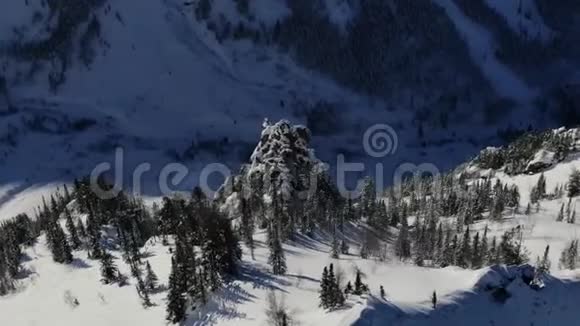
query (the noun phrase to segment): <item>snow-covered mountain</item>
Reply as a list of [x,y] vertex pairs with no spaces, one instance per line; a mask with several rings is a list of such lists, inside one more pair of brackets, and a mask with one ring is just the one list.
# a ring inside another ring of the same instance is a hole
[[[152,204],[162,205],[157,177],[167,163],[182,162],[189,170],[186,179],[172,190],[189,190],[199,182],[199,172],[209,163],[219,162],[233,169],[233,188],[223,187],[216,203],[244,234],[240,183],[257,176],[262,185],[276,178],[275,193],[292,198],[307,186],[305,177],[315,171],[331,186],[338,153],[349,162],[365,163],[367,169],[355,177],[375,173],[375,163],[383,163],[387,185],[401,163],[429,163],[449,173],[446,180],[463,180],[452,191],[424,194],[425,202],[496,181],[509,191],[519,189],[519,205],[493,213],[487,208],[468,224],[468,232],[499,239],[513,229],[533,264],[550,245],[551,273],[539,273],[533,266],[444,267],[432,257],[409,257],[400,260],[398,240],[403,230],[419,237],[420,223],[436,220],[461,239],[467,212],[463,207],[450,216],[410,209],[417,197],[377,196],[389,225],[375,226],[360,203],[343,212],[344,201],[298,201],[297,206],[317,209],[326,216],[322,222],[297,209],[294,223],[311,220],[307,230],[284,229],[287,270],[284,276],[270,273],[271,231],[268,218],[278,202],[271,195],[253,193],[261,202],[251,249],[245,240],[238,274],[188,314],[182,325],[271,325],[266,309],[273,293],[296,325],[540,325],[573,325],[580,317],[573,304],[580,295],[579,271],[568,269],[578,261],[572,253],[580,230],[574,220],[577,196],[566,197],[571,174],[580,167],[580,139],[578,129],[548,129],[580,124],[580,2],[572,0],[202,0],[187,1],[171,0],[29,0],[0,3],[0,136],[0,221],[21,214],[38,215],[43,201],[102,162],[114,162],[122,148],[123,164],[124,187],[132,188],[134,167],[149,162],[152,170],[144,174],[142,194],[153,215],[158,213]],[[72,264],[54,263],[52,243],[43,230],[34,245],[24,247],[13,292],[0,297],[0,320],[10,325],[90,325],[165,325],[168,290],[163,285],[150,294],[153,305],[144,309],[135,278],[123,287],[101,284],[100,261],[86,258],[88,249],[73,250]],[[340,309],[321,309],[319,297],[321,272],[332,263],[343,287],[359,273],[371,291],[362,295],[348,295]],[[168,286],[176,249],[174,237],[151,237],[140,250],[163,284]],[[378,123],[392,126],[393,155],[376,158],[367,154],[365,130]],[[120,272],[128,276],[135,268],[126,261],[114,223],[101,216],[103,237]],[[0,234],[0,262],[12,254],[10,245],[12,234]],[[88,214],[73,201],[67,204],[75,221],[89,222]],[[350,245],[349,253],[333,259],[337,236]],[[380,253],[360,258],[371,237]],[[393,218],[393,210],[408,213],[408,225]],[[518,138],[525,130],[550,130]],[[562,252],[573,258],[561,264]],[[436,308],[431,301],[434,290],[438,298]],[[357,219],[345,222],[344,216],[357,215]],[[336,220],[344,224],[336,231]]]
[[[123,147],[128,168],[147,160],[157,171],[167,162],[183,162],[195,172],[207,161],[218,161],[236,168],[252,150],[257,128],[265,117],[275,120],[283,118],[309,126],[320,157],[333,165],[338,152],[358,160],[368,160],[359,146],[365,129],[378,122],[393,125],[400,138],[399,150],[385,163],[390,169],[403,162],[433,162],[445,171],[483,147],[504,142],[497,132],[577,123],[578,119],[578,6],[576,2],[459,0],[381,1],[349,1],[345,0],[291,1],[202,0],[189,2],[166,0],[129,1],[87,0],[73,4],[59,0],[29,0],[3,4],[0,16],[0,113],[0,160],[2,167],[1,183],[21,188],[66,180],[89,172],[98,162],[112,161],[115,147]],[[194,173],[180,187],[188,190],[198,180]],[[147,190],[155,195],[160,191],[152,186]],[[37,160],[28,160],[32,152]]]

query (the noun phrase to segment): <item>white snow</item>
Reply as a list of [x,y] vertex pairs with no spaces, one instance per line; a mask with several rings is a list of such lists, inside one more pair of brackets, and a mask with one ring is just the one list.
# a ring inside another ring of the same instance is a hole
[[42,199],[44,196],[48,204],[50,199],[50,195],[55,193],[59,187],[62,191],[62,184],[48,184],[38,185],[16,184],[8,184],[0,187],[0,220],[12,218],[21,213],[26,213],[29,217],[34,218],[36,209],[42,204]]
[[[483,284],[496,284],[514,274],[515,270],[499,267],[493,270],[486,268],[479,271],[464,270],[456,267],[440,269],[424,268],[401,263],[394,259],[384,262],[360,259],[357,255],[343,255],[337,260],[329,258],[329,247],[322,238],[308,238],[300,236],[295,241],[284,245],[289,270],[285,276],[275,276],[269,273],[267,245],[264,233],[256,235],[256,260],[252,260],[246,248],[239,278],[213,295],[206,306],[190,313],[185,325],[228,325],[243,326],[268,325],[265,315],[266,298],[270,290],[285,301],[295,320],[304,326],[331,325],[374,325],[397,320],[403,325],[438,325],[445,318],[462,325],[467,322],[482,325],[491,320],[502,321],[500,311],[483,290]],[[24,265],[32,273],[25,279],[20,281],[20,292],[0,298],[0,311],[5,312],[2,320],[12,326],[59,324],[63,326],[133,325],[154,326],[164,325],[166,291],[152,295],[153,307],[145,310],[141,305],[133,284],[120,288],[115,285],[100,284],[99,263],[87,259],[84,252],[75,252],[75,262],[70,266],[54,264],[42,236],[38,245],[26,251],[29,258]],[[361,270],[364,282],[370,286],[372,297],[349,296],[346,308],[328,313],[318,307],[319,280],[322,268],[331,263],[344,275],[343,281],[353,280],[357,268]],[[539,310],[564,306],[571,303],[552,295],[578,292],[578,282],[568,285],[557,279],[549,279],[546,287],[550,294],[532,292],[526,285],[515,283],[510,290],[516,298],[504,307],[509,312],[521,305],[520,309],[533,309],[532,301],[548,301],[549,305]],[[167,281],[170,267],[170,255],[167,248],[155,241],[150,241],[145,249],[149,254],[148,260],[163,284]],[[531,320],[542,320],[519,314],[509,318],[517,325],[524,325]],[[437,291],[441,308],[431,311],[429,299],[433,290]],[[122,272],[129,274],[129,268],[115,251],[116,263]],[[377,299],[380,284],[384,286],[388,301]],[[564,314],[555,314],[559,318],[578,317],[574,309]],[[74,307],[67,303],[66,296],[77,298],[79,305]],[[562,274],[568,279],[578,277],[577,273]],[[469,315],[476,313],[482,320]],[[368,324],[370,318],[375,324]],[[548,318],[543,315],[535,318]]]
[[[529,250],[532,263],[548,243],[551,247],[550,256],[553,275],[545,280],[545,288],[537,292],[516,279],[507,286],[512,296],[505,304],[494,303],[485,286],[504,282],[521,271],[499,266],[473,271],[455,267],[441,268],[420,267],[401,262],[390,253],[385,262],[372,259],[365,260],[358,257],[359,225],[349,224],[345,233],[349,239],[352,255],[341,255],[340,259],[330,259],[329,236],[319,233],[311,238],[301,235],[284,245],[289,272],[283,276],[270,275],[265,233],[255,234],[257,247],[254,261],[246,247],[239,277],[223,289],[212,295],[206,306],[190,313],[185,325],[230,325],[241,326],[268,325],[265,315],[266,297],[273,289],[279,298],[285,301],[293,316],[301,325],[309,326],[326,325],[373,325],[391,322],[400,325],[438,325],[459,324],[488,325],[491,321],[499,325],[528,325],[532,322],[545,324],[549,321],[561,325],[580,317],[570,304],[580,293],[579,271],[560,271],[557,263],[561,251],[570,240],[580,237],[580,225],[554,221],[563,200],[542,201],[541,210],[528,216],[506,212],[504,219],[496,222],[485,220],[471,226],[472,234],[489,226],[489,236],[499,236],[507,230],[518,225],[522,225],[524,245]],[[75,252],[75,261],[72,266],[55,265],[42,237],[37,245],[26,251],[27,258],[24,265],[31,273],[19,282],[19,292],[0,298],[0,311],[10,311],[3,315],[3,321],[12,326],[55,324],[70,326],[82,324],[87,326],[132,324],[157,326],[164,324],[166,292],[154,294],[151,298],[156,305],[146,310],[141,305],[133,284],[124,287],[106,286],[100,283],[98,262],[87,260],[84,251]],[[357,269],[361,270],[364,282],[371,288],[371,296],[349,296],[346,308],[327,313],[318,307],[319,280],[322,268],[332,263],[343,276],[343,282],[353,281]],[[170,252],[158,242],[150,240],[144,250],[150,253],[147,258],[162,282],[167,282],[170,266]],[[17,214],[18,210],[37,205],[41,195],[53,188],[31,188],[17,194],[5,203],[2,212]],[[580,168],[580,156],[573,156],[545,172],[548,189],[565,182],[572,168]],[[510,177],[498,172],[495,176],[505,182],[518,185],[522,196],[522,206],[527,205],[529,188],[537,182],[538,175],[524,175]],[[431,310],[429,299],[435,289],[439,298],[439,309]],[[124,273],[129,274],[129,269],[119,257],[116,262]],[[65,300],[66,296],[76,298],[81,305],[74,307]],[[381,284],[386,290],[387,300],[378,299]],[[12,188],[6,187],[1,191],[5,196]]]
[[554,152],[543,149],[542,149],[537,152],[529,163],[528,162],[527,170],[535,166],[550,166],[555,163],[556,163],[555,158],[555,154]]

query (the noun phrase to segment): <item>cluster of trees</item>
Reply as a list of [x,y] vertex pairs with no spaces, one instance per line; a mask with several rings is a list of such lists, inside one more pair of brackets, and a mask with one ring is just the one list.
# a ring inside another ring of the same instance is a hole
[[572,198],[569,198],[567,204],[562,204],[557,217],[555,221],[561,222],[565,221],[570,224],[575,224],[576,220],[576,212],[575,205],[573,208],[572,203]]
[[195,188],[190,199],[177,197],[173,198],[164,197],[162,206],[158,212],[160,235],[167,241],[167,236],[172,235],[175,241],[172,259],[172,264],[168,287],[167,308],[167,321],[174,323],[178,323],[186,317],[188,308],[195,309],[197,305],[206,303],[209,293],[216,290],[232,276],[237,274],[237,266],[242,254],[238,238],[231,225],[231,221],[219,211],[216,205],[204,195],[200,188]]
[[343,292],[340,287],[340,276],[335,275],[333,263],[328,267],[324,267],[320,284],[320,306],[325,309],[330,309],[339,307],[344,305],[345,299]]
[[[422,266],[427,262],[434,266],[446,267],[447,266],[458,266],[464,268],[478,269],[484,266],[496,264],[518,265],[528,261],[528,255],[526,250],[522,244],[522,231],[520,227],[513,228],[504,233],[499,239],[495,236],[490,238],[487,234],[488,232],[487,226],[482,235],[478,232],[473,235],[468,226],[461,237],[448,230],[443,237],[440,230],[435,238],[435,249],[432,255],[428,256],[422,247],[422,243],[418,241],[414,260],[416,264]],[[432,257],[429,261],[424,257]]]
[[[501,219],[508,209],[516,213],[520,206],[520,194],[518,188],[490,178],[469,182],[466,176],[446,175],[435,177],[416,176],[404,180],[401,184],[386,190],[385,195],[379,198],[374,181],[370,178],[366,179],[360,196],[342,197],[324,169],[320,169],[318,162],[309,158],[306,146],[309,140],[307,131],[292,126],[284,120],[274,125],[266,125],[260,143],[254,152],[251,164],[242,168],[240,174],[231,178],[230,183],[220,194],[218,203],[231,205],[233,197],[239,203],[227,212],[239,221],[238,232],[249,248],[253,251],[253,234],[257,227],[267,230],[270,253],[270,263],[275,274],[284,274],[286,267],[282,243],[298,232],[309,234],[318,229],[328,230],[333,236],[331,254],[334,259],[349,252],[347,240],[342,236],[346,224],[350,222],[364,222],[370,226],[360,244],[360,256],[364,258],[375,257],[384,260],[387,255],[387,238],[396,237],[392,250],[400,259],[413,261],[419,265],[443,266],[456,265],[468,268],[479,268],[489,263],[501,263],[516,264],[528,260],[521,244],[521,230],[511,230],[499,239],[488,238],[486,230],[483,234],[470,232],[470,225],[485,218]],[[304,191],[313,179],[317,186],[310,191]],[[446,217],[454,217],[453,223],[448,223]],[[409,226],[410,217],[415,221]]]
[[[346,296],[351,295],[362,295],[369,292],[368,285],[362,282],[362,278],[360,270],[357,270],[354,286],[350,280],[342,290],[341,285],[343,277],[342,272],[338,271],[335,272],[333,264],[328,267],[324,267],[320,284],[319,299],[320,297],[320,306],[325,309],[335,309],[345,305]],[[384,295],[384,290],[381,285],[381,295]]]
[[[189,1],[194,7],[195,18],[204,23],[214,32],[218,40],[233,39],[248,39],[257,44],[275,45],[293,55],[297,62],[306,67],[324,73],[350,89],[378,96],[383,96],[400,88],[413,88],[416,95],[433,95],[432,85],[448,85],[454,75],[460,74],[473,68],[467,58],[468,54],[450,21],[443,16],[435,4],[429,1],[398,1],[392,6],[380,0],[369,0],[351,4],[352,18],[342,26],[329,19],[328,6],[323,0],[295,0],[288,2],[289,13],[272,25],[262,22],[248,10],[247,0],[235,0],[239,13],[239,19],[230,22],[212,8],[211,0]],[[431,63],[441,60],[440,52],[431,51],[435,47],[458,59],[448,69],[433,71]],[[443,104],[444,110],[453,110],[457,100],[457,80],[454,88],[438,88],[436,93],[447,92],[445,98],[451,98],[451,105]],[[422,62],[409,72],[409,61]],[[412,35],[416,41],[411,45],[407,43],[408,35]],[[432,37],[433,30],[437,30],[437,37]],[[433,114],[433,121],[439,118],[438,114]],[[480,82],[476,77],[474,83]]]
[[[7,54],[21,61],[27,62],[34,66],[45,63],[49,70],[48,81],[52,91],[56,91],[66,82],[66,73],[72,64],[74,51],[78,47],[75,43],[75,37],[80,36],[79,48],[81,53],[79,55],[86,65],[90,64],[95,55],[95,41],[100,34],[100,25],[97,17],[94,13],[105,4],[107,0],[91,1],[75,4],[57,0],[50,0],[45,2],[49,11],[47,15],[55,18],[48,26],[35,26],[46,30],[46,37],[25,39],[26,33],[18,33],[18,38],[9,41],[3,49]],[[45,24],[45,20],[39,20],[33,24]],[[33,69],[32,74],[39,73],[42,69]]]
[[[500,219],[508,208],[516,212],[520,204],[520,195],[517,187],[504,184],[498,180],[494,183],[489,179],[468,183],[462,178],[456,179],[450,176],[444,176],[438,180],[430,178],[416,178],[408,180],[401,185],[398,193],[393,189],[387,190],[386,201],[369,200],[365,193],[354,207],[358,207],[357,217],[365,216],[368,223],[380,229],[386,227],[396,227],[398,232],[393,250],[398,257],[404,260],[412,259],[418,265],[444,266],[455,265],[467,268],[479,268],[488,263],[515,263],[526,260],[523,250],[521,259],[514,259],[508,252],[517,245],[512,244],[516,232],[508,231],[501,240],[488,238],[486,229],[483,235],[479,233],[471,234],[469,226],[487,216],[492,219]],[[378,241],[374,236],[366,236],[361,245],[361,257],[366,258],[371,254],[381,259],[385,254],[385,241]],[[454,223],[445,223],[441,217],[455,216]],[[415,220],[414,225],[409,225],[408,220],[413,215]]]
[[[527,172],[528,164],[539,150],[544,149],[554,153],[554,163],[560,162],[566,158],[571,151],[575,150],[573,136],[567,133],[556,133],[551,130],[543,132],[529,132],[516,139],[515,141],[504,147],[488,149],[484,150],[476,157],[475,161],[481,168],[498,170],[503,168],[507,174],[514,175]],[[534,173],[539,171],[530,171]],[[546,168],[542,166],[539,168]]]
[[576,170],[575,170],[570,174],[568,185],[567,184],[568,197],[573,198],[571,197],[576,197],[580,195],[580,171]]
[[[150,237],[160,237],[164,245],[170,246],[172,261],[167,297],[167,321],[174,323],[183,322],[189,310],[207,302],[210,293],[218,289],[237,273],[241,255],[240,240],[246,244],[253,256],[255,231],[259,227],[268,234],[269,262],[274,274],[284,274],[287,269],[283,243],[299,232],[309,234],[317,230],[328,230],[333,236],[331,255],[336,258],[349,252],[347,240],[343,235],[347,222],[364,222],[369,227],[360,244],[360,254],[362,258],[376,257],[385,259],[387,250],[387,238],[396,238],[391,249],[400,259],[412,261],[421,266],[457,266],[477,269],[490,264],[518,265],[528,261],[527,251],[522,244],[522,229],[518,227],[507,231],[500,237],[489,237],[487,226],[483,232],[473,232],[472,223],[485,218],[500,219],[507,210],[518,211],[520,204],[519,189],[488,178],[468,183],[465,175],[446,175],[435,177],[414,176],[387,190],[384,196],[378,197],[373,179],[367,179],[360,196],[343,198],[319,162],[312,157],[307,147],[309,136],[307,130],[282,122],[267,126],[249,165],[243,167],[240,174],[231,178],[216,199],[208,199],[199,188],[195,188],[189,197],[181,196],[166,197],[151,210],[146,209],[142,201],[120,192],[112,198],[100,198],[92,189],[88,179],[75,180],[72,194],[66,187],[39,206],[34,222],[24,215],[1,224],[0,241],[0,293],[13,287],[13,280],[20,271],[21,245],[30,245],[41,232],[46,232],[48,244],[57,263],[72,263],[74,250],[86,250],[88,258],[100,261],[102,283],[128,285],[128,277],[119,272],[112,250],[120,249],[121,257],[130,267],[137,291],[145,307],[152,305],[149,295],[158,288],[158,278],[140,251]],[[323,270],[320,295],[322,307],[329,309],[341,306],[348,294],[359,295],[369,290],[358,272],[354,285],[349,282],[343,290],[339,274],[331,264]],[[545,176],[541,175],[533,191],[536,200],[547,197]],[[577,242],[570,245],[565,261],[569,267],[577,254]],[[580,176],[574,176],[569,183],[580,187]],[[102,229],[114,230],[117,235],[112,240]],[[101,189],[113,189],[102,180],[98,180]],[[308,183],[316,180],[316,187],[308,192]],[[542,268],[549,270],[544,261],[539,259]],[[77,211],[87,218],[81,220]],[[567,189],[573,193],[574,186]]]
[[[151,213],[140,199],[131,197],[122,192],[111,198],[102,198],[92,191],[89,178],[74,181],[74,190],[71,194],[65,186],[64,193],[58,192],[50,197],[49,204],[44,200],[38,210],[34,221],[23,215],[2,223],[0,237],[0,293],[5,293],[14,288],[14,278],[21,274],[20,260],[22,256],[21,245],[32,245],[39,234],[44,232],[55,263],[72,264],[74,250],[85,250],[89,259],[99,260],[102,283],[123,286],[129,284],[129,278],[119,271],[113,251],[120,251],[120,256],[130,267],[131,275],[135,280],[135,288],[145,307],[152,305],[149,295],[159,289],[159,280],[149,263],[143,259],[142,248],[148,239],[159,236],[166,245],[170,245],[173,253],[171,274],[169,278],[167,316],[168,321],[176,323],[185,318],[187,309],[207,300],[208,293],[217,289],[232,276],[236,274],[241,254],[237,233],[233,230],[230,220],[219,211],[215,202],[206,198],[199,188],[195,189],[190,198],[175,197],[163,199],[161,207],[155,206]],[[102,189],[113,189],[105,181],[99,180]],[[84,221],[79,216],[78,212],[87,217]]]
[[25,214],[21,214],[13,218],[0,223],[0,296],[7,294],[15,289],[15,280],[24,272],[22,268],[21,261],[23,254],[21,246],[32,246],[35,242],[39,226]]
[[568,269],[572,270],[577,268],[579,266],[580,258],[578,250],[578,246],[579,240],[572,240],[565,248],[562,252],[559,262],[560,268],[564,269]]

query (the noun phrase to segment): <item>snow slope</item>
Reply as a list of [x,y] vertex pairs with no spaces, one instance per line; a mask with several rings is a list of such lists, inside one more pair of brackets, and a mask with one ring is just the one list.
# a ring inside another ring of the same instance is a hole
[[[352,255],[341,255],[340,259],[330,259],[329,235],[316,234],[312,238],[300,235],[284,245],[289,270],[285,276],[272,276],[268,263],[268,252],[265,233],[258,233],[255,237],[257,247],[254,260],[246,247],[239,277],[233,282],[212,296],[206,306],[191,313],[184,325],[268,325],[265,315],[266,299],[270,291],[274,291],[280,300],[284,300],[296,321],[303,325],[318,325],[363,326],[389,323],[395,325],[462,325],[467,323],[477,325],[522,325],[539,324],[570,325],[580,317],[578,310],[573,308],[573,303],[580,294],[580,271],[559,271],[558,256],[567,242],[580,236],[580,225],[554,221],[562,201],[541,201],[541,210],[528,215],[506,213],[502,221],[480,221],[471,227],[472,232],[481,231],[488,225],[490,236],[503,234],[506,230],[519,225],[523,227],[524,245],[529,250],[531,261],[541,254],[548,243],[551,247],[552,276],[545,278],[545,288],[539,291],[534,290],[517,278],[506,287],[511,296],[504,304],[496,301],[483,285],[506,281],[514,270],[497,267],[473,271],[454,267],[439,269],[420,267],[398,261],[391,252],[392,244],[388,244],[389,254],[385,262],[371,259],[365,260],[357,256],[360,237],[360,226],[348,224],[345,234],[350,243]],[[75,262],[71,267],[54,264],[42,237],[35,247],[26,251],[27,257],[24,265],[31,273],[20,281],[20,292],[0,298],[0,311],[10,311],[4,318],[11,326],[44,324],[75,325],[115,325],[134,324],[155,326],[164,324],[165,292],[154,294],[151,298],[156,305],[146,310],[141,305],[133,284],[123,287],[101,285],[99,281],[98,263],[87,259],[84,252],[75,251]],[[361,270],[364,282],[370,286],[371,296],[350,296],[344,309],[326,312],[318,307],[319,280],[322,268],[331,262],[342,275],[344,282],[353,280],[357,269]],[[153,239],[149,241],[144,250],[149,261],[163,283],[168,279],[170,255],[169,249]],[[567,161],[557,164],[545,173],[548,189],[565,183],[572,168],[580,168],[580,156],[571,156]],[[522,195],[522,206],[527,205],[529,188],[537,181],[538,175],[524,175],[509,177],[497,171],[494,176],[505,182],[518,185]],[[436,310],[431,309],[429,298],[434,289],[439,297],[439,306]],[[119,252],[113,251],[121,270],[128,274],[130,270],[119,257]],[[381,285],[386,289],[387,300],[380,299],[378,290]],[[81,305],[74,307],[70,305],[67,296],[76,298]],[[479,171],[483,175],[489,175],[489,171]],[[23,209],[27,205],[26,201],[21,201]]]
[[[516,280],[508,288],[513,297],[503,305],[493,302],[489,293],[474,287],[481,280],[494,280],[494,272],[486,268],[479,271],[463,270],[459,268],[432,269],[407,265],[390,258],[385,262],[361,259],[356,255],[343,255],[339,260],[329,259],[329,249],[324,237],[307,238],[299,236],[295,241],[284,245],[289,269],[285,276],[272,276],[267,263],[268,250],[265,244],[265,234],[258,234],[256,238],[257,247],[253,261],[246,249],[239,278],[211,297],[207,305],[191,313],[184,325],[268,325],[265,315],[266,297],[273,290],[280,300],[284,300],[296,321],[303,325],[373,325],[391,322],[395,325],[440,325],[472,323],[476,325],[488,325],[492,320],[497,325],[522,325],[549,320],[557,324],[579,317],[577,310],[572,309],[573,298],[579,296],[580,284],[576,281],[577,273],[564,273],[564,279],[549,278],[543,291],[537,292]],[[86,259],[84,252],[75,252],[75,261],[70,267],[54,263],[42,237],[38,245],[27,251],[25,266],[30,272],[27,278],[20,281],[20,292],[0,298],[0,311],[11,312],[3,315],[3,321],[15,326],[26,325],[120,325],[133,324],[157,326],[164,325],[166,291],[151,296],[155,306],[145,310],[141,305],[133,284],[122,287],[101,285],[98,262]],[[353,280],[357,268],[363,272],[363,281],[371,286],[371,297],[350,296],[344,309],[326,312],[318,307],[319,278],[322,268],[331,263],[344,274],[344,280]],[[163,284],[167,280],[170,267],[170,249],[153,240],[146,245],[147,258]],[[439,309],[432,311],[429,299],[433,289],[439,294]],[[115,250],[116,262],[122,272],[129,274],[129,270]],[[387,301],[377,299],[379,285],[385,286]],[[67,297],[78,299],[79,306],[72,305]]]
[[[271,275],[268,263],[269,252],[266,243],[266,235],[261,232],[255,235],[256,248],[254,260],[246,247],[238,278],[211,296],[208,304],[190,313],[185,325],[268,325],[265,313],[267,295],[272,291],[286,304],[294,319],[302,325],[320,325],[361,326],[389,323],[395,325],[457,325],[461,324],[490,325],[571,324],[580,317],[580,313],[572,305],[580,294],[579,271],[561,271],[557,263],[560,253],[568,241],[580,236],[580,225],[554,221],[562,201],[542,201],[540,211],[527,215],[507,212],[501,221],[482,220],[471,227],[472,233],[489,227],[489,236],[498,235],[519,224],[523,229],[523,240],[532,261],[542,253],[548,243],[551,247],[552,276],[545,278],[545,288],[539,291],[533,290],[518,278],[512,279],[514,268],[493,267],[480,270],[465,270],[457,267],[439,268],[418,267],[398,260],[392,252],[393,244],[387,240],[387,260],[361,259],[358,255],[358,244],[361,238],[361,225],[348,224],[344,233],[350,244],[350,255],[343,255],[338,259],[330,259],[330,236],[317,232],[312,238],[298,234],[295,239],[284,244],[289,272],[283,276]],[[86,259],[86,252],[80,251],[74,252],[75,260],[71,267],[55,264],[41,236],[37,245],[27,250],[24,266],[28,273],[19,283],[17,292],[0,298],[0,311],[11,312],[3,315],[3,321],[15,326],[51,324],[68,325],[119,325],[134,324],[155,326],[164,324],[166,292],[162,291],[151,296],[155,306],[144,310],[132,283],[126,287],[106,286],[100,283],[99,263]],[[332,263],[344,281],[353,281],[356,270],[360,270],[371,291],[370,296],[349,296],[345,308],[329,312],[318,308],[319,281],[322,269]],[[162,282],[167,282],[170,266],[169,248],[152,238],[144,248],[145,255]],[[566,182],[571,169],[580,167],[580,156],[576,155],[545,172],[548,189]],[[2,210],[15,215],[21,210],[37,204],[38,195],[49,189],[33,188],[15,195]],[[524,175],[509,177],[497,171],[494,176],[505,182],[518,185],[522,195],[522,206],[527,205],[529,188],[537,181],[538,175]],[[485,285],[508,282],[507,289],[511,296],[504,304],[497,302]],[[112,251],[122,272],[129,274],[129,267],[121,260],[119,251]],[[431,309],[429,298],[434,289],[439,296],[439,306],[436,310]],[[381,284],[387,294],[386,301],[378,298]],[[490,171],[479,171],[481,175],[490,175]],[[9,193],[10,189],[4,187],[3,193]],[[80,305],[71,304],[76,299]]]
[[499,61],[495,55],[495,42],[493,36],[482,26],[473,21],[463,13],[459,7],[451,0],[435,0],[433,1],[443,7],[459,32],[463,37],[469,48],[472,58],[480,67],[481,71],[498,93],[507,98],[524,103],[532,99],[534,95],[534,91],[507,66]]
[[[119,0],[95,9],[101,28],[93,62],[87,66],[74,54],[66,75],[66,83],[54,94],[47,85],[50,63],[41,64],[35,77],[28,80],[22,62],[2,58],[2,75],[15,76],[9,84],[10,96],[18,111],[0,118],[0,184],[10,187],[18,186],[25,178],[30,186],[69,182],[75,177],[86,175],[99,163],[113,161],[115,148],[123,147],[126,154],[126,177],[131,176],[133,167],[143,162],[152,163],[152,171],[160,171],[167,162],[181,162],[190,169],[191,174],[178,188],[189,189],[196,184],[199,171],[207,162],[220,162],[235,169],[246,160],[259,133],[259,126],[265,117],[275,120],[285,118],[314,127],[314,142],[320,158],[334,166],[339,152],[366,165],[368,175],[374,173],[374,163],[384,163],[386,184],[390,183],[393,170],[403,162],[434,163],[441,171],[449,169],[480,149],[482,143],[498,142],[496,128],[504,128],[511,123],[519,127],[528,127],[519,119],[499,121],[491,127],[486,123],[484,109],[488,104],[470,95],[471,100],[422,99],[406,91],[389,100],[372,98],[352,92],[316,72],[299,67],[290,56],[272,47],[258,46],[247,40],[219,42],[206,26],[193,19],[192,9],[177,0],[147,0],[140,2],[138,11],[133,0]],[[499,63],[493,56],[494,40],[486,31],[470,21],[450,1],[439,1],[464,37],[475,61],[501,96],[525,102],[535,94],[509,68]],[[10,3],[10,10],[0,11],[0,43],[11,40],[18,31],[31,39],[39,39],[43,34],[30,23],[33,19],[47,20],[48,12],[39,0]],[[361,144],[365,129],[377,123],[386,123],[396,128],[400,143],[396,154],[375,161],[363,152]],[[272,24],[289,13],[284,1],[260,1],[249,3],[257,23]],[[346,27],[357,11],[352,2],[341,0],[325,0],[324,6],[331,21]],[[234,14],[233,1],[214,1],[218,12]],[[150,173],[146,195],[159,195],[154,173]],[[87,119],[92,123],[81,130],[57,127]],[[417,139],[418,120],[430,115],[423,127],[424,139]],[[433,103],[452,108],[453,114],[432,110]],[[434,127],[438,120],[446,120],[444,129]],[[35,122],[40,117],[46,120],[39,129]]]

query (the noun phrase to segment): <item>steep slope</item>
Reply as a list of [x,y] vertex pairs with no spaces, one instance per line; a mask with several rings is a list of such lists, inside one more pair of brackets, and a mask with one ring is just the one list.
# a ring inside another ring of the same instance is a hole
[[[8,105],[0,122],[0,161],[3,167],[0,182],[12,186],[28,178],[29,185],[66,181],[87,173],[98,163],[112,160],[116,146],[126,148],[126,174],[142,161],[152,162],[154,172],[171,160],[187,164],[193,173],[177,188],[188,189],[198,181],[196,175],[204,161],[219,161],[234,168],[250,154],[257,127],[264,118],[286,118],[309,126],[320,157],[334,163],[339,152],[359,161],[370,161],[359,145],[365,129],[378,121],[394,126],[401,142],[397,153],[384,162],[391,171],[400,163],[430,161],[444,171],[480,149],[481,144],[500,143],[497,131],[512,126],[521,130],[530,124],[542,127],[551,124],[553,112],[575,112],[574,102],[556,91],[535,93],[536,84],[521,76],[511,63],[493,54],[495,48],[504,49],[506,42],[498,36],[513,33],[499,33],[486,22],[476,20],[468,9],[458,5],[452,15],[439,3],[428,0],[379,2],[335,1],[252,1],[246,8],[245,1],[202,1],[188,5],[176,0],[146,0],[136,11],[132,1],[87,0],[76,6],[67,6],[65,1],[30,1],[11,4],[9,10],[3,10],[0,29],[2,73],[0,95]],[[551,108],[545,111],[530,98],[538,94]],[[568,75],[554,73],[554,86],[568,80]],[[154,180],[148,180],[147,193],[158,194]],[[549,63],[568,52],[561,52],[542,59]],[[456,23],[459,18],[476,29],[466,29]],[[519,118],[522,111],[531,119],[525,123]],[[539,5],[538,14],[553,16]],[[555,30],[551,19],[546,18],[546,25]],[[512,12],[497,7],[507,17]],[[526,102],[520,105],[504,98]],[[28,159],[33,152],[38,160]]]

